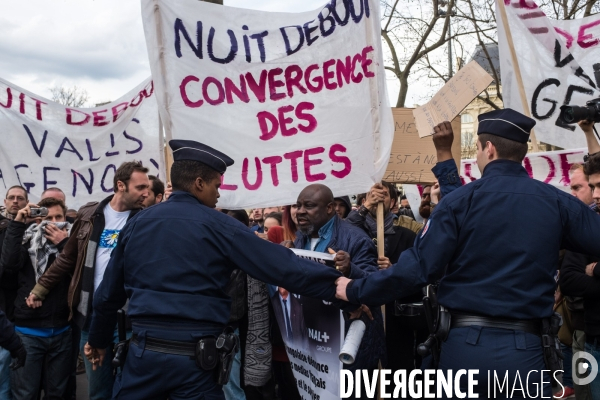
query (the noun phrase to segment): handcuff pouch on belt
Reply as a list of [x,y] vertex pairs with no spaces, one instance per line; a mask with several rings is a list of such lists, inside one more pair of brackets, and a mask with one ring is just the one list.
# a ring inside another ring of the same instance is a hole
[[542,330],[541,334],[543,349],[544,359],[546,367],[551,373],[553,375],[555,371],[563,369],[563,356],[558,337],[558,332],[562,324],[562,317],[556,312],[549,318],[542,319]]
[[447,339],[451,325],[451,314],[442,306],[437,301],[437,297],[436,293],[437,285],[428,285],[426,289],[426,293],[423,299],[423,308],[430,334],[425,342],[417,346],[417,352],[422,356],[432,355],[434,369],[438,366],[441,349],[441,343]]
[[239,339],[231,327],[227,327],[217,338],[210,336],[204,337],[199,340],[196,346],[195,358],[197,366],[202,369],[208,371],[212,370],[215,382],[220,385],[224,385],[228,382],[235,355],[239,348]]
[[119,342],[114,346],[113,352],[114,356],[112,361],[112,365],[114,369],[118,368],[122,369],[125,364],[129,347],[129,341],[126,336],[126,314],[124,310],[120,309],[117,313]]

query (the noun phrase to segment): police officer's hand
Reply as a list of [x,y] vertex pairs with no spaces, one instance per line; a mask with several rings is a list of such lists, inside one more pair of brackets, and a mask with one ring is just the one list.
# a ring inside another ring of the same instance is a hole
[[381,183],[375,183],[371,188],[369,192],[367,193],[365,201],[363,205],[368,209],[372,209],[372,208],[376,207],[379,202],[383,202],[385,197],[385,192]]
[[336,280],[336,298],[346,301],[348,301],[347,295],[346,294],[346,290],[347,286],[351,280],[345,277],[341,277]]
[[335,254],[333,261],[334,261],[337,270],[341,272],[346,277],[350,275],[351,265],[351,260],[350,255],[346,252],[341,250],[337,252],[330,248],[328,248],[329,254]]
[[84,354],[90,363],[92,363],[92,367],[94,371],[100,366],[102,366],[106,351],[106,349],[99,349],[91,347],[88,342],[84,346]]
[[377,261],[379,269],[384,270],[382,269],[386,269],[392,266],[392,264],[389,259],[389,258],[384,256],[380,256]]
[[42,306],[42,300],[37,297],[34,293],[30,293],[30,295],[26,298],[26,302],[27,306],[34,309]]
[[350,318],[351,320],[355,319],[359,319],[363,313],[364,312],[370,320],[374,319],[370,310],[367,306],[363,304],[361,307],[350,313]]
[[45,238],[51,242],[55,245],[58,245],[60,242],[68,237],[67,226],[62,229],[58,228],[55,224],[49,223],[51,224],[46,225],[44,234]]
[[437,151],[437,162],[440,162],[452,159],[452,145],[454,137],[451,122],[445,121],[434,127],[433,142],[435,147]]
[[281,245],[287,248],[295,248],[293,241],[287,240],[280,243]]
[[591,263],[586,266],[586,275],[593,277],[594,275],[594,268],[595,268],[597,263],[595,262],[593,263]]
[[23,344],[21,343],[20,347],[10,353],[12,360],[11,364],[9,366],[11,370],[15,370],[20,368],[24,366],[25,365],[27,353],[25,348]]

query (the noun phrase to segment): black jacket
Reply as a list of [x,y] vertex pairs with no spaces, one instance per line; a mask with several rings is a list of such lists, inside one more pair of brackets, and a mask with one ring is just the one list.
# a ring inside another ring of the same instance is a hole
[[22,343],[20,339],[15,332],[13,324],[9,321],[4,312],[0,311],[0,347],[4,348],[11,353],[16,350],[20,347]]
[[[34,309],[27,306],[25,300],[35,285],[35,271],[28,253],[29,242],[22,246],[21,242],[28,225],[15,221],[11,221],[6,231],[0,259],[0,269],[4,274],[17,275],[18,279],[16,288],[17,294],[14,303],[14,317],[15,325],[34,328],[56,328],[63,327],[69,324],[69,310],[67,300],[68,290],[71,276],[65,276],[60,283],[44,300],[41,307]],[[60,252],[68,239],[64,239],[58,246]],[[56,255],[51,255],[48,260],[48,267],[54,260]]]
[[[6,315],[8,319],[12,321],[14,318],[14,301],[16,297],[17,274],[2,273],[0,268],[0,311],[3,311]],[[1,252],[4,239],[10,220],[1,215],[0,216],[0,254]]]
[[559,281],[560,287],[563,294],[570,296],[578,296],[583,297],[584,315],[584,331],[587,336],[600,336],[600,267],[595,268],[593,277],[586,275],[585,270],[588,264],[599,261],[598,257],[567,251],[562,264]]

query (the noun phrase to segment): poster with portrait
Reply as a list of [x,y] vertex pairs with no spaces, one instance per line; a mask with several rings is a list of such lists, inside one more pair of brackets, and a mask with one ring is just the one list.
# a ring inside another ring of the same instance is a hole
[[[318,398],[322,400],[339,399],[340,377],[340,372],[342,365],[338,359],[344,336],[344,321],[340,309],[331,303],[313,298],[290,293],[283,287],[269,286],[269,294],[275,315],[300,394],[303,399],[309,399]],[[305,250],[292,249],[298,257],[306,258],[319,263],[325,268],[334,268],[333,255]]]

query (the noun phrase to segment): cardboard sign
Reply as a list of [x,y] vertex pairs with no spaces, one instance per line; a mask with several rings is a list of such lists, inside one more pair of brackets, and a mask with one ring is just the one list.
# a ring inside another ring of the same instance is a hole
[[429,102],[413,111],[420,137],[428,136],[433,134],[433,128],[440,123],[444,121],[451,121],[474,99],[489,86],[493,79],[477,62],[472,61],[457,72],[457,74],[444,85]]
[[[436,150],[431,136],[423,138],[419,135],[413,114],[413,109],[405,108],[392,108],[395,126],[394,137],[391,154],[388,166],[383,178],[384,181],[396,183],[432,183],[436,180],[431,170],[437,162]],[[454,140],[452,148],[452,152],[458,167],[460,164],[460,156],[461,152],[460,137],[461,127],[460,118],[456,118],[452,123],[454,134]]]

